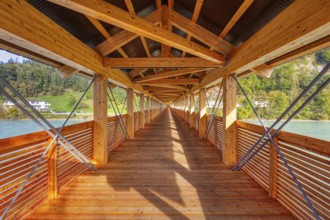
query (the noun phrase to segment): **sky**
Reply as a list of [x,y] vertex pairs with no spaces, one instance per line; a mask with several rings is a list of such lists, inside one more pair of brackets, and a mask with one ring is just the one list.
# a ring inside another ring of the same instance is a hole
[[7,62],[11,57],[15,62],[17,58],[18,63],[19,62],[23,62],[21,61],[28,59],[21,56],[16,55],[12,53],[6,52],[8,51],[2,50],[0,48],[0,62]]

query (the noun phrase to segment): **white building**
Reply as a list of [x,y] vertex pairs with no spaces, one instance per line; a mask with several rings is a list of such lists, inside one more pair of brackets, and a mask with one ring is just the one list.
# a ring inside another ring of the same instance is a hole
[[[34,107],[37,111],[47,111],[47,112],[51,111],[50,106],[52,105],[48,102],[44,101],[39,101],[31,100],[33,101],[28,101],[30,105]],[[5,109],[11,108],[15,106],[13,102],[7,100],[2,103],[4,104],[2,104]]]

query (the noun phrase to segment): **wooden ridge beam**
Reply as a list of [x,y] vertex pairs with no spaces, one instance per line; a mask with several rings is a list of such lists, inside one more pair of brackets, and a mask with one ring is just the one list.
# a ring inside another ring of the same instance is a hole
[[224,28],[219,35],[219,38],[224,38],[229,32],[232,28],[246,11],[250,6],[253,2],[255,0],[244,0],[244,1],[234,15],[227,24]]
[[158,68],[162,67],[167,68],[185,68],[183,67],[192,68],[215,68],[219,67],[219,65],[201,58],[184,58],[178,57],[180,58],[105,58],[104,61],[104,65],[108,67],[115,68]]
[[189,79],[162,79],[156,80],[145,82],[137,82],[136,84],[167,84],[177,85],[178,84],[198,84],[201,82],[197,79],[193,79],[191,78]]
[[183,38],[169,31],[155,25],[149,22],[142,18],[137,17],[133,17],[127,12],[113,5],[103,1],[93,0],[88,1],[80,0],[48,0],[53,3],[54,3],[97,19],[124,29],[134,33],[151,39],[170,46],[187,52],[194,55],[205,59],[215,63],[220,64],[225,62],[224,56]]
[[150,76],[149,76],[142,78],[137,79],[133,81],[134,83],[151,81],[154,80],[167,78],[177,76],[193,73],[197,72],[204,71],[208,70],[210,68],[182,68],[184,69],[180,69],[172,71],[160,73]]
[[[126,30],[123,30],[118,33],[100,44],[96,47],[96,51],[97,51],[104,56],[108,55],[114,51],[119,49],[126,44],[138,37],[140,36],[136,35],[136,34]],[[161,11],[160,10],[156,10],[145,17],[143,18],[147,21],[153,24],[157,23],[160,19],[160,15]]]
[[90,74],[99,73],[97,74],[104,75],[120,84],[130,87],[134,87],[137,91],[143,91],[141,87],[132,84],[132,83],[128,76],[124,72],[111,70],[103,66],[103,57],[80,41],[49,18],[25,1],[7,0],[9,1],[0,1],[0,38],[4,41],[9,42],[19,47],[43,56],[60,63],[74,68],[80,71]]
[[205,44],[217,51],[225,56],[228,56],[234,48],[230,43],[222,39],[221,39],[217,36],[209,31],[205,29],[201,26],[183,16],[177,12],[173,10],[170,10],[170,20],[171,24],[175,26]]
[[212,84],[213,83],[218,83],[223,76],[233,73],[243,73],[255,67],[268,62],[305,46],[326,37],[330,35],[330,19],[329,15],[330,5],[330,1],[324,0],[296,0],[277,16],[244,43],[233,53],[227,66],[223,68],[210,71],[202,80],[200,85],[192,88],[192,92]]

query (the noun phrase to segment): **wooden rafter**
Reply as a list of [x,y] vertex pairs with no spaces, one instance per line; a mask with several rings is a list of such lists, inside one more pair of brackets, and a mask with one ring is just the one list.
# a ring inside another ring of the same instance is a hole
[[146,84],[150,85],[159,84],[169,84],[176,85],[180,84],[184,85],[189,84],[199,84],[199,80],[197,79],[158,79],[160,80],[156,80],[145,82],[136,82],[136,84]]
[[180,14],[173,10],[170,10],[170,19],[172,24],[178,28],[189,34],[193,37],[202,42],[210,47],[214,48],[217,51],[225,56],[229,55],[229,54],[234,48],[231,44],[226,41],[222,39],[219,39],[219,37],[204,28],[188,19]]
[[129,72],[128,74],[130,77],[132,79],[139,75],[143,74],[147,69],[145,68],[139,68],[135,69]]
[[[197,0],[195,6],[191,21],[194,23],[196,23],[200,14],[204,1],[205,0]],[[191,34],[189,32],[187,35],[187,38],[190,42],[191,38]],[[182,53],[182,57],[185,57],[186,56],[186,52],[184,50]]]
[[180,69],[172,71],[160,73],[142,78],[137,79],[132,82],[138,83],[136,82],[145,82],[154,80],[167,78],[177,76],[184,75],[186,74],[198,72],[207,70],[210,68],[182,68],[184,69]]
[[63,66],[59,68],[58,67],[60,77],[63,78],[67,78],[79,72],[80,71],[72,67],[65,65]]
[[[134,17],[136,16],[136,12],[135,12],[133,4],[132,4],[131,0],[125,0],[125,3],[127,7],[130,14]],[[149,58],[151,57],[151,56],[148,46],[144,37],[142,36],[140,36],[140,39],[146,53]]]
[[223,29],[219,35],[219,38],[222,38],[226,36],[232,28],[246,11],[250,6],[253,2],[255,0],[244,0],[244,1],[234,15]]
[[156,7],[159,8],[163,5],[162,4],[161,0],[155,0]]
[[[108,32],[98,20],[94,18],[87,16],[86,16],[88,19],[101,34],[108,40],[112,38],[110,34]],[[117,49],[117,50],[124,58],[128,58],[128,56],[124,50],[120,48]]]
[[[187,88],[187,87],[179,85],[167,84],[158,84],[156,85],[157,87],[166,88],[175,89],[185,91],[189,91],[191,90]],[[154,84],[150,84],[150,85],[151,86],[155,86]],[[145,84],[145,85],[149,85],[149,84]]]
[[201,68],[217,68],[218,66],[217,64],[213,63],[201,58],[183,58],[179,57],[181,58],[105,58],[104,61],[105,66],[109,67],[118,68],[161,68],[159,67],[174,68],[192,67]]
[[[125,30],[123,30],[100,44],[96,47],[97,51],[104,56],[105,56],[118,49],[133,40],[139,36],[129,31]],[[160,10],[156,10],[150,14],[143,18],[147,21],[154,24],[160,21]],[[143,40],[142,43],[144,43]],[[150,54],[149,50],[148,51]]]
[[144,90],[152,92],[157,91],[165,91],[163,92],[170,91],[181,91],[181,89],[166,88],[151,86],[147,87],[144,87]]
[[330,35],[330,19],[328,11],[330,7],[330,2],[326,0],[304,0],[302,1],[295,1],[277,16],[239,47],[233,54],[228,65],[222,69],[212,70],[203,78],[201,84],[192,88],[192,91],[197,91],[200,87],[204,87],[214,83],[218,83],[222,77],[228,74],[234,73],[241,74],[255,67],[268,62],[305,46],[326,37]]
[[155,25],[149,22],[144,19],[137,17],[133,17],[127,12],[113,5],[103,1],[93,0],[88,1],[80,0],[68,0],[64,1],[60,0],[48,0],[51,2],[95,18],[124,29],[139,35],[152,39],[159,42],[189,53],[202,58],[218,64],[226,62],[224,56],[208,49],[195,43],[189,41],[169,31]]

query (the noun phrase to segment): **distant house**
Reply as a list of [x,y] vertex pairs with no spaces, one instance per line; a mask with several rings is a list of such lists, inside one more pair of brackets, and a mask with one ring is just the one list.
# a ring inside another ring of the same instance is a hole
[[[50,106],[52,105],[50,103],[45,101],[41,101],[31,100],[32,101],[28,101],[30,105],[34,107],[37,111],[43,111],[50,112],[51,110]],[[12,102],[7,100],[2,103],[4,104],[2,104],[5,109],[8,109],[13,107],[16,105]]]

